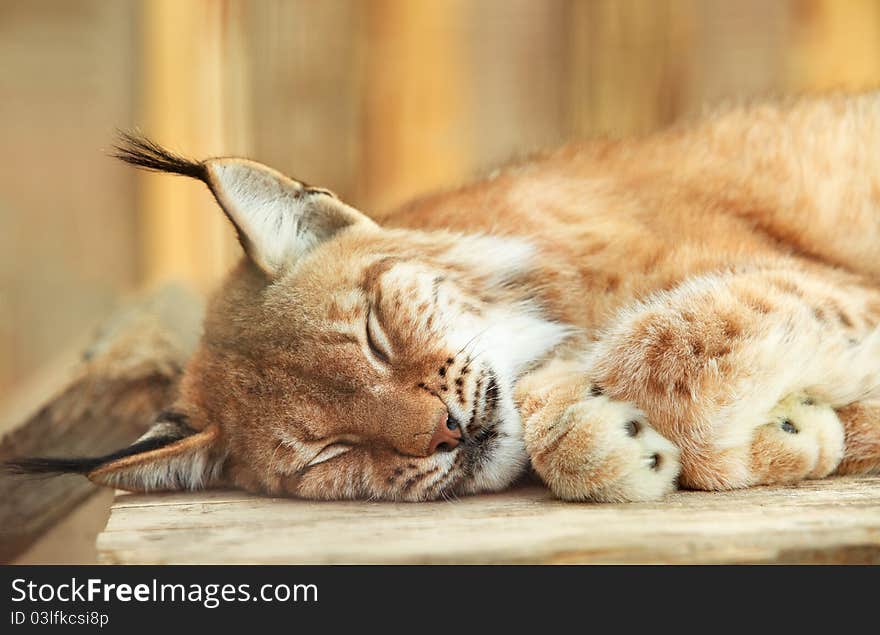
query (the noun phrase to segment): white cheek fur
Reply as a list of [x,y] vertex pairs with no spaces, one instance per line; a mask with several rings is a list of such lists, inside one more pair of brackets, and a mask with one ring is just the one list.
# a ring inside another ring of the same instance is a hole
[[[532,302],[521,301],[513,303],[488,306],[482,315],[463,312],[442,312],[442,323],[447,346],[454,351],[463,350],[467,356],[492,369],[499,387],[499,433],[490,458],[481,465],[473,476],[462,488],[467,492],[492,491],[504,488],[522,473],[529,462],[522,437],[521,421],[512,399],[515,382],[526,369],[562,343],[574,331],[571,327],[546,319]],[[533,249],[521,240],[507,241],[499,238],[469,237],[460,244],[458,259],[467,257],[479,271],[488,271],[489,284],[502,284],[527,269]]]

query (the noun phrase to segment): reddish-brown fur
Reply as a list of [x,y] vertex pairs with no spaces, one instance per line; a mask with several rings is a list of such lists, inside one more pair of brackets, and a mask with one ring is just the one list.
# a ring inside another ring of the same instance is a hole
[[[415,281],[433,275],[450,288],[442,309],[481,319],[497,305],[529,298],[549,320],[573,326],[575,332],[516,378],[515,397],[532,466],[561,497],[624,500],[653,497],[671,489],[678,473],[684,486],[712,489],[790,481],[840,472],[876,470],[880,464],[880,418],[871,398],[880,366],[834,370],[824,385],[815,361],[785,344],[802,337],[868,347],[880,317],[880,95],[827,97],[733,109],[641,139],[569,145],[457,190],[431,195],[374,219],[380,227],[359,223],[311,249],[288,275],[274,277],[246,258],[231,274],[210,304],[203,343],[189,365],[176,408],[197,428],[218,430],[209,450],[222,464],[220,480],[254,491],[312,497],[376,497],[420,499],[492,488],[441,475],[460,468],[437,463],[426,450],[452,399],[463,407],[486,386],[468,362],[474,351],[453,351],[438,335],[434,302]],[[524,239],[537,247],[533,264],[500,287],[487,282],[492,263],[481,270],[476,257],[452,257],[460,233]],[[365,359],[362,343],[332,325],[362,324],[373,309],[398,356],[388,374]],[[773,377],[775,359],[790,376],[785,390],[806,396],[795,403],[782,393],[763,404],[759,377]],[[310,455],[338,437],[354,448],[307,469]],[[644,460],[664,481],[656,485],[638,471]],[[845,454],[837,455],[835,424],[845,427]],[[371,307],[344,299],[353,293],[370,299]],[[790,410],[810,420],[785,425]],[[94,473],[124,472],[130,461]],[[137,479],[122,477],[117,483],[138,489]],[[828,409],[813,415],[814,399]]]

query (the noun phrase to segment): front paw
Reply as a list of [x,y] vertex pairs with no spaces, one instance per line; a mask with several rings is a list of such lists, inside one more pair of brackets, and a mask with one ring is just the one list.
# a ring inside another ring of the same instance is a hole
[[679,449],[648,425],[643,413],[630,403],[612,400],[605,396],[588,393],[574,403],[554,405],[551,401],[531,415],[526,423],[525,439],[534,469],[558,497],[568,500],[587,500],[612,502],[656,500],[674,490],[680,469]]

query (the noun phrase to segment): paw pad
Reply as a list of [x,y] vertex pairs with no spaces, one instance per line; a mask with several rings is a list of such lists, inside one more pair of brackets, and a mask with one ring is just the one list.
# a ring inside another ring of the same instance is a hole
[[844,450],[844,430],[835,410],[821,400],[804,393],[794,393],[784,398],[769,412],[769,420],[761,432],[760,427],[750,444],[749,454],[750,484],[788,483],[808,478],[821,478],[831,473],[841,460]]
[[792,434],[798,434],[799,430],[793,423],[790,419],[786,419],[781,422],[780,426],[783,431]]
[[529,449],[532,465],[557,496],[569,500],[588,500],[613,502],[655,500],[675,489],[680,468],[679,451],[671,442],[656,431],[633,404],[606,398],[591,398],[585,394],[583,399],[566,407],[544,430],[545,434],[536,438]]

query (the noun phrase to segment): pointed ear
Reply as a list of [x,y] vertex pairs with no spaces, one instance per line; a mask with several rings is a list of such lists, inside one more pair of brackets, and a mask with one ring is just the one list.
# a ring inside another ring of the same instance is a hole
[[184,415],[173,412],[165,412],[160,415],[149,431],[129,447],[105,456],[90,458],[34,458],[15,461],[5,466],[8,471],[20,474],[54,474],[75,473],[84,475],[97,484],[138,492],[198,489],[219,484],[225,455],[220,440],[219,430],[213,425],[199,432],[190,428]]
[[220,445],[219,429],[213,425],[201,431],[195,431],[188,426],[185,418],[175,413],[164,413],[149,431],[128,448],[111,456],[109,461],[104,461],[86,474],[89,479],[96,483],[132,491],[183,490],[199,489],[218,484],[225,454]]
[[365,215],[342,202],[329,190],[313,187],[292,179],[273,169],[253,161],[239,158],[218,158],[197,162],[179,156],[143,137],[124,133],[114,156],[129,163],[146,169],[189,176],[205,182],[236,229],[240,243],[251,260],[270,276],[277,275],[316,245],[332,237],[341,230],[354,225],[375,226]]

